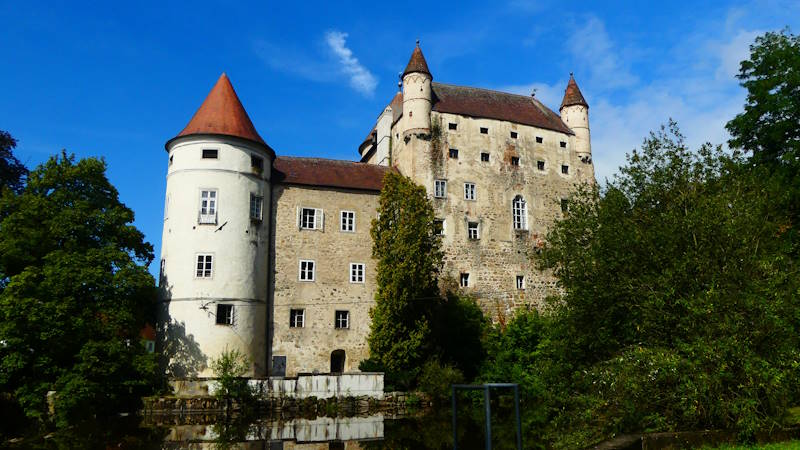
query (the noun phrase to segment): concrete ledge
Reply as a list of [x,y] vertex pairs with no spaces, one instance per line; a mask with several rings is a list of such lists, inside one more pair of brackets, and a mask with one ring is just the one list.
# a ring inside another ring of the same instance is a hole
[[[384,374],[379,372],[354,372],[337,374],[301,374],[295,377],[248,378],[248,382],[259,397],[282,397],[303,398],[366,397],[378,399],[383,399]],[[213,396],[215,392],[215,378],[202,377],[186,379],[170,379],[168,382],[175,397],[182,397]]]

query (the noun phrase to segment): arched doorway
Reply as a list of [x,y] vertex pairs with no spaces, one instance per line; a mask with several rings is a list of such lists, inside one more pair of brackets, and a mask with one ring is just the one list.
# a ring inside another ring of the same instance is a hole
[[346,358],[345,351],[340,349],[336,349],[331,354],[330,373],[340,373],[344,371],[345,360]]

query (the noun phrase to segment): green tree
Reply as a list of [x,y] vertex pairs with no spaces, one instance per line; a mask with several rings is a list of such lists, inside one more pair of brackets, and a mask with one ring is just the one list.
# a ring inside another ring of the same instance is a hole
[[424,187],[417,185],[409,178],[392,171],[386,175],[379,200],[379,217],[372,222],[373,256],[377,261],[377,282],[376,303],[370,312],[372,322],[368,340],[371,359],[390,372],[401,372],[420,368],[434,349],[431,339],[431,315],[441,300],[436,278],[443,262],[440,241],[434,230],[434,212]]
[[13,154],[13,150],[16,146],[17,142],[8,132],[0,130],[0,193],[4,188],[8,188],[16,192],[20,192],[24,184],[24,179],[27,174],[28,170]]
[[55,406],[57,424],[61,426],[93,416],[104,418],[114,412],[136,408],[141,395],[150,392],[155,381],[155,362],[139,342],[139,333],[153,311],[156,291],[147,267],[153,257],[152,246],[143,240],[143,234],[132,225],[134,213],[119,201],[117,192],[105,176],[105,162],[92,158],[78,161],[62,152],[60,156],[53,157],[30,173],[25,188],[18,194],[5,189],[0,200],[3,217],[0,223],[0,269],[5,285],[0,295],[0,390],[12,393],[29,417],[45,422],[47,416],[46,393],[51,390],[57,391]]
[[743,149],[752,153],[754,161],[758,163],[774,163],[781,162],[795,164],[800,163],[800,37],[783,30],[779,32],[769,32],[757,38],[754,44],[750,46],[750,59],[741,62],[738,77],[748,94],[744,110],[726,125],[732,137],[729,143],[731,147]]

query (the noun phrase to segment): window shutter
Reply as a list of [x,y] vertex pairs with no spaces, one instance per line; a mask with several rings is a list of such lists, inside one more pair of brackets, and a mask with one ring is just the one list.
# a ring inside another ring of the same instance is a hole
[[301,207],[299,206],[297,206],[297,228],[300,229],[301,229],[302,224],[301,219]]
[[315,225],[316,229],[323,230],[324,230],[324,213],[322,209],[315,209]]

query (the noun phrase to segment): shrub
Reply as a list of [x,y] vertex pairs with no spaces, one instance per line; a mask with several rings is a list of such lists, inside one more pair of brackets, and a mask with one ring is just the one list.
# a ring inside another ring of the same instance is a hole
[[419,389],[430,396],[432,401],[437,402],[441,402],[449,398],[451,394],[451,385],[464,382],[464,377],[461,371],[451,365],[442,364],[437,360],[430,360],[423,367],[419,379]]
[[216,390],[215,394],[218,398],[226,400],[236,400],[242,403],[250,403],[254,398],[254,394],[248,383],[248,379],[244,378],[249,368],[250,362],[246,355],[245,355],[237,349],[228,350],[227,346],[218,359],[212,360],[211,366],[216,378]]

